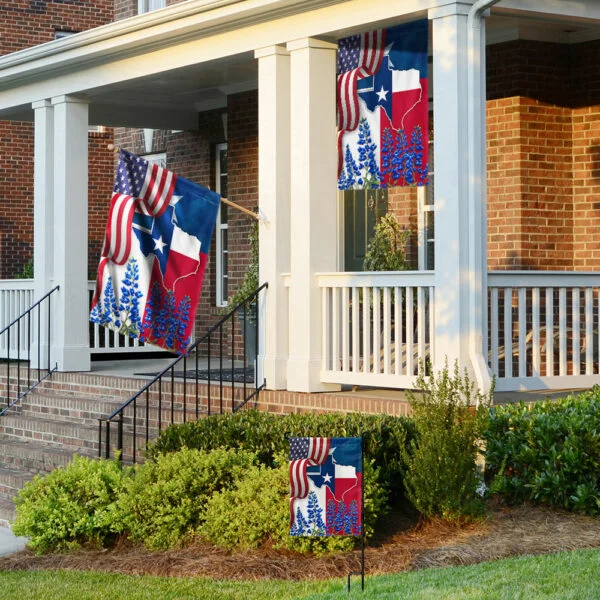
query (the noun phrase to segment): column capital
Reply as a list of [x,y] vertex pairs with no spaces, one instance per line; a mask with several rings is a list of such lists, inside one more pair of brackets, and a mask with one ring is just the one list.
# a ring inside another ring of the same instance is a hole
[[257,59],[263,58],[276,55],[289,56],[289,53],[284,45],[272,45],[256,49],[253,56]]
[[64,104],[68,103],[73,104],[89,104],[89,101],[85,99],[79,97],[67,95],[61,95],[52,98],[51,103],[53,105]]
[[52,106],[52,102],[47,99],[43,99],[45,100],[41,100],[33,102],[32,103],[31,107],[35,110],[43,108],[49,108]]
[[288,52],[293,52],[299,50],[310,48],[329,50],[333,50],[337,51],[338,47],[337,43],[333,43],[313,38],[308,37],[294,40],[287,42],[287,48]]
[[450,16],[468,16],[470,10],[474,4],[474,0],[464,0],[460,1],[452,1],[446,2],[428,10],[428,20],[434,20]]

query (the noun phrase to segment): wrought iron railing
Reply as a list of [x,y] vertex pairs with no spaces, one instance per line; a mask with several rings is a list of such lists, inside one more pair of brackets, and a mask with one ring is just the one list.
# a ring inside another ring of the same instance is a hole
[[[0,332],[0,347],[3,351],[2,355],[3,369],[5,376],[3,383],[4,406],[0,412],[0,417],[57,369],[56,363],[52,367],[51,360],[51,337],[52,327],[51,318],[52,314],[51,303],[52,294],[58,290],[60,286],[56,286],[6,326]],[[36,365],[32,369],[32,359]]]
[[111,458],[117,457],[127,462],[136,463],[151,439],[171,424],[182,423],[215,413],[234,412],[248,405],[264,387],[264,380],[259,383],[258,361],[259,303],[262,291],[267,287],[266,283],[226,314],[199,339],[190,346],[186,355],[179,356],[136,393],[110,415],[99,420],[98,443],[100,457]]

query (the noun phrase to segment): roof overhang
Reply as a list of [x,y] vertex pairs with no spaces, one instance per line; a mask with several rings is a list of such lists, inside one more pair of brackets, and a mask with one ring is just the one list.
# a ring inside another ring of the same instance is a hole
[[[305,37],[313,37],[334,41],[345,35],[427,16],[427,10],[454,3],[449,0],[404,0],[398,3],[387,0],[189,0],[182,3],[20,51],[0,58],[0,119],[28,120],[33,119],[32,102],[62,95],[75,95],[90,101],[90,124],[181,129],[195,129],[200,111],[225,105],[228,94],[257,88],[257,66],[253,50]],[[592,0],[504,0],[493,9],[490,25],[498,14],[497,31],[500,38],[519,33],[534,23],[569,24],[571,36],[599,37],[600,3]]]

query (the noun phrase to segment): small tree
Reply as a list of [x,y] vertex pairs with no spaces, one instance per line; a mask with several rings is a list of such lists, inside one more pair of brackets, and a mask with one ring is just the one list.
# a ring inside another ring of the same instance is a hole
[[462,373],[455,362],[453,373],[449,372],[447,364],[439,374],[432,373],[426,380],[422,364],[416,386],[421,390],[420,394],[408,392],[416,429],[416,436],[408,448],[403,448],[402,452],[406,470],[404,482],[408,498],[420,512],[428,518],[439,517],[448,520],[475,516],[481,513],[483,506],[481,498],[477,491],[481,483],[476,463],[479,451],[478,444],[485,421],[486,409],[491,403],[493,388],[484,396],[470,380],[466,371]]
[[395,271],[406,270],[409,268],[406,257],[406,244],[411,232],[402,228],[392,213],[381,216],[376,225],[374,235],[369,243],[365,254],[364,267],[366,271]]

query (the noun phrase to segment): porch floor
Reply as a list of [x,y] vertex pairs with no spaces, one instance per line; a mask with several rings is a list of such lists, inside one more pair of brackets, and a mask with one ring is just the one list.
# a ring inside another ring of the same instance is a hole
[[[96,361],[92,362],[91,374],[138,379],[150,379],[141,373],[157,373],[169,365],[173,358],[137,358],[135,359],[119,359]],[[499,392],[494,393],[494,405],[512,403],[521,401],[530,402],[546,399],[556,399],[572,394],[583,393],[587,388],[574,389],[549,390],[535,391]],[[327,392],[328,396],[364,399],[395,401],[403,403],[408,401],[406,390],[399,389],[358,387],[350,389],[345,386],[340,392]],[[200,369],[208,369],[208,360],[201,359],[198,364]]]

